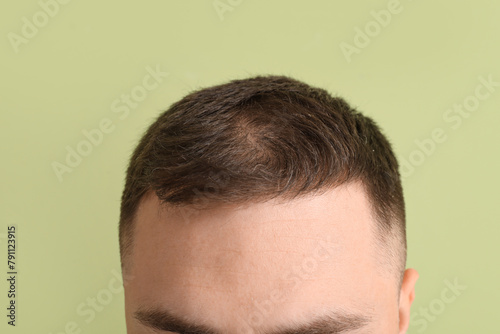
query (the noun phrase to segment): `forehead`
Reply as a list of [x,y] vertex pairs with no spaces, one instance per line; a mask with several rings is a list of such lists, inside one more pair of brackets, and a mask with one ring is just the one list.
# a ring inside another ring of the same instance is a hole
[[134,248],[131,258],[130,273],[134,278],[126,288],[126,304],[159,306],[169,309],[175,309],[178,314],[196,315],[202,319],[211,319],[211,323],[222,328],[236,316],[252,323],[251,316],[266,304],[267,318],[259,320],[259,325],[282,321],[291,316],[297,319],[329,306],[360,310],[374,303],[382,289],[383,281],[374,276],[376,272],[374,227],[369,204],[362,187],[355,183],[330,190],[320,195],[303,197],[286,202],[272,201],[241,206],[229,206],[198,210],[162,206],[154,193],[145,197],[138,209],[134,234]]

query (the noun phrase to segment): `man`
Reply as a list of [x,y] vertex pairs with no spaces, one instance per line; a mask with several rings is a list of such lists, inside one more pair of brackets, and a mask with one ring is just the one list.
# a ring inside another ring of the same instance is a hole
[[341,98],[334,98],[325,91],[285,76],[257,76],[195,91],[175,103],[150,126],[132,155],[122,198],[120,225],[120,247],[125,289],[125,308],[128,334],[155,333],[205,334],[212,333],[261,333],[265,334],[406,333],[418,274],[414,269],[406,269],[406,238],[404,201],[397,161],[389,143],[374,121],[352,108]]

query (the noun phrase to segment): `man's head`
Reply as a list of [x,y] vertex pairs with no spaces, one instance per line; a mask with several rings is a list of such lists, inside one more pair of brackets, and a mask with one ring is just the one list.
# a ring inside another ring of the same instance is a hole
[[413,269],[406,270],[406,242],[404,201],[397,161],[387,140],[374,122],[351,107],[341,98],[330,96],[326,91],[284,76],[259,76],[195,91],[175,103],[150,126],[132,155],[122,198],[120,222],[120,250],[125,283],[125,295],[127,328],[130,334],[146,333],[163,326],[165,333],[292,333],[405,333],[417,275]]

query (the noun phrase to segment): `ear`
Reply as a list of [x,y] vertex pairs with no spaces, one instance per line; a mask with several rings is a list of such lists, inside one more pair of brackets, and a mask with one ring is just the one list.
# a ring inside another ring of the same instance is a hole
[[414,269],[409,268],[405,270],[400,292],[399,311],[399,334],[405,334],[409,326],[410,316],[410,308],[413,301],[415,297],[415,286],[416,282],[419,276],[418,272]]

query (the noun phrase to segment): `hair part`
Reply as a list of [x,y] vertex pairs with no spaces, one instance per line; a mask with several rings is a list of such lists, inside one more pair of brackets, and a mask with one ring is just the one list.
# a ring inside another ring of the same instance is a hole
[[149,191],[154,191],[162,203],[183,206],[195,205],[201,198],[208,204],[264,201],[275,198],[292,199],[302,195],[321,192],[349,182],[360,181],[365,187],[376,223],[376,234],[386,252],[381,256],[402,279],[406,261],[405,206],[397,160],[387,139],[373,120],[354,109],[342,97],[333,97],[324,89],[313,87],[290,77],[269,75],[236,80],[191,92],[160,115],[144,134],[132,155],[126,174],[125,185],[121,200],[119,235],[122,269],[133,247],[134,217],[141,199]]

